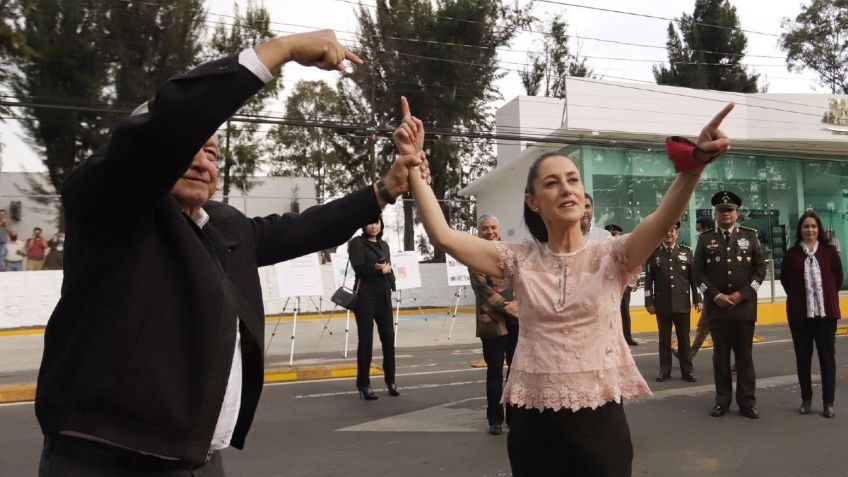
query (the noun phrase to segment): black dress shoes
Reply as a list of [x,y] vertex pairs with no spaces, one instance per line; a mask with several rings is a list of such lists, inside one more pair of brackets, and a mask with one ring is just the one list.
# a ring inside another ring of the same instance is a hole
[[661,372],[657,375],[656,380],[658,382],[662,382],[670,379],[670,374],[665,374]]
[[502,426],[501,424],[493,424],[489,426],[488,433],[492,435],[501,435],[503,431]]
[[389,383],[391,384],[387,384],[388,394],[395,397],[399,396],[400,394],[397,387],[395,383]]
[[693,374],[689,373],[682,375],[682,378],[684,381],[692,383],[697,382],[697,380]]
[[724,407],[720,405],[716,405],[711,411],[711,416],[716,417],[721,417],[725,415],[727,411],[728,410]]
[[803,415],[809,414],[811,411],[811,400],[803,400],[801,405],[799,409],[799,413]]
[[749,408],[740,408],[740,414],[741,414],[747,418],[751,419],[755,419],[759,418],[759,414],[755,407],[751,407]]
[[359,393],[360,399],[369,400],[377,400],[378,397],[370,386],[357,386]]
[[835,416],[835,412],[833,404],[825,404],[824,406],[822,415],[826,418],[832,418]]

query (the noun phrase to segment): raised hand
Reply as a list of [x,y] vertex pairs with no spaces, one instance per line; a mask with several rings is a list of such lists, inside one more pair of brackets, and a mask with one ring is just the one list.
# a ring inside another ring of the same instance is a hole
[[727,135],[718,128],[724,119],[734,108],[735,103],[729,103],[703,128],[696,143],[698,147],[694,153],[695,159],[706,164],[714,160],[720,155],[726,152],[730,149],[731,142]]
[[360,66],[363,62],[358,56],[340,44],[332,30],[319,30],[311,32],[300,33],[274,39],[258,45],[254,49],[260,61],[270,70],[274,70],[286,62],[293,61],[305,66],[315,67],[326,70],[344,70],[344,63],[345,59]]
[[419,119],[411,115],[409,104],[405,96],[401,96],[401,105],[403,117],[401,124],[396,130],[393,135],[395,143],[401,155],[419,153],[423,151],[425,134],[423,124]]

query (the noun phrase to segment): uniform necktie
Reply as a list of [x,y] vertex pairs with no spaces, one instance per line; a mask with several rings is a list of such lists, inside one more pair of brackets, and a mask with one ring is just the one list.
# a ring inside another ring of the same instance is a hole
[[730,239],[730,232],[728,231],[724,231],[724,236],[726,243],[728,243],[729,245]]

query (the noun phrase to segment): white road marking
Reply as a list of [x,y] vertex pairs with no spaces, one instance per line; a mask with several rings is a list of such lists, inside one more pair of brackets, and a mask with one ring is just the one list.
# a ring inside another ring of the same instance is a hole
[[[456,386],[485,383],[485,380],[477,380],[475,381],[471,381],[455,382],[439,384],[426,384],[398,387],[401,391],[421,389],[425,389]],[[358,394],[358,391],[341,391],[343,392],[322,393],[299,395],[294,396],[294,399],[303,399],[353,395]]]

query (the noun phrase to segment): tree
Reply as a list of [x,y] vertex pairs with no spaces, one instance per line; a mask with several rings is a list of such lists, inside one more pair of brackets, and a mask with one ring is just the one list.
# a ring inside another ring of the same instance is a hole
[[789,71],[813,70],[818,76],[820,84],[827,87],[832,93],[848,94],[848,0],[813,0],[811,4],[803,8],[794,22],[787,18],[782,23],[784,32],[781,36],[780,45],[787,53],[786,63]]
[[555,15],[551,22],[549,30],[545,32],[541,53],[528,53],[528,66],[519,74],[526,93],[531,96],[541,95],[546,97],[561,98],[566,97],[566,80],[567,76],[586,77],[591,76],[592,71],[587,64],[585,58],[581,59],[578,55],[570,53],[568,42],[567,23],[560,15]]
[[131,109],[143,102],[152,98],[159,86],[176,74],[184,72],[197,63],[201,52],[200,39],[205,32],[205,16],[203,0],[174,0],[167,2],[152,2],[145,0],[128,0],[119,2],[110,2],[107,24],[107,45],[111,50],[114,97],[113,105],[122,110]]
[[[24,56],[28,51],[25,40],[21,31],[17,28],[12,19],[16,18],[20,16],[20,6],[18,2],[13,0],[0,0],[0,84],[5,83],[9,79],[11,72],[12,58],[17,57]],[[0,106],[0,114],[7,110]]]
[[[27,98],[51,98],[52,108],[25,108],[21,110],[22,126],[32,147],[42,154],[42,160],[47,169],[50,183],[56,194],[60,191],[67,175],[78,162],[86,157],[103,142],[105,130],[102,126],[102,116],[95,108],[87,109],[104,103],[104,90],[108,82],[109,61],[107,55],[102,54],[102,32],[105,21],[105,10],[100,2],[92,0],[21,0],[21,26],[25,45],[33,54],[15,58],[17,70],[10,82],[16,95]],[[64,230],[64,219],[60,208],[59,228]]]
[[[277,146],[277,156],[281,159],[273,165],[272,174],[279,175],[307,176],[315,179],[315,195],[322,204],[328,198],[350,191],[359,185],[358,174],[365,168],[352,165],[350,150],[357,148],[345,140],[345,135],[338,133],[330,127],[305,127],[301,125],[279,125],[270,131],[270,138]],[[335,119],[350,116],[345,103],[336,91],[323,81],[299,81],[286,101],[286,118],[291,121],[307,123],[332,121]],[[365,154],[361,152],[358,157],[364,158]],[[364,149],[360,141],[359,149]]]
[[[374,15],[370,8],[360,7],[358,15],[360,45],[355,50],[369,67],[355,69],[347,76],[356,87],[353,93],[361,97],[368,107],[366,115],[374,125],[393,126],[399,123],[399,96],[404,95],[408,97],[416,115],[429,127],[429,140],[425,146],[433,177],[433,189],[438,198],[448,197],[474,178],[466,174],[467,165],[460,160],[474,161],[491,158],[491,153],[468,153],[472,147],[481,143],[437,135],[440,129],[490,131],[492,113],[489,103],[500,96],[492,83],[504,73],[498,69],[496,48],[507,45],[518,29],[530,23],[526,11],[507,7],[498,0],[440,0],[434,4],[427,0],[377,0]],[[411,202],[404,202],[404,249],[414,250],[413,208]],[[394,146],[385,142],[375,156],[375,168],[379,173],[386,169],[394,157]],[[455,221],[450,209],[442,205],[451,224]],[[436,261],[443,260],[443,251],[437,251]],[[491,149],[491,143],[486,142],[485,147]]]
[[[257,123],[235,123],[227,121],[219,149],[219,158],[223,162],[219,174],[222,180],[222,193],[226,204],[232,187],[236,187],[247,192],[253,185],[250,180],[260,166],[265,147],[262,141],[258,139],[261,133]],[[235,54],[248,47],[253,47],[262,42],[275,36],[270,27],[270,15],[264,6],[256,6],[253,0],[249,0],[244,15],[239,12],[238,5],[234,5],[235,13],[233,23],[228,30],[222,23],[215,30],[211,43],[211,55],[217,58],[224,55]],[[241,112],[248,114],[257,114],[263,111],[269,102],[275,98],[282,88],[282,75],[275,75],[271,81],[242,107]]]
[[658,84],[689,87],[691,88],[752,93],[758,91],[759,74],[749,74],[745,66],[741,64],[747,45],[747,38],[740,29],[735,7],[726,0],[697,0],[694,11],[691,16],[684,13],[677,21],[682,37],[682,41],[674,27],[674,22],[669,22],[667,46],[669,66],[657,65],[653,67],[654,77]]

